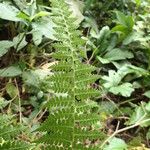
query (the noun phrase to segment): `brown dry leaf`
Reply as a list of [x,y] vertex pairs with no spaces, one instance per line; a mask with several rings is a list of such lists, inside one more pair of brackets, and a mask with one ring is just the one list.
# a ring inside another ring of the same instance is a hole
[[58,61],[54,61],[54,62],[47,63],[41,66],[41,69],[46,70],[51,70],[51,68],[50,67],[58,63]]

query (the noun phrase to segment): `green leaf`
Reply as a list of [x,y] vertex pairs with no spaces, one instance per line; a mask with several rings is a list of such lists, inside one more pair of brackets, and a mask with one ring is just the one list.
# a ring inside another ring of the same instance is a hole
[[140,0],[135,0],[137,6],[139,7],[140,6],[142,1]]
[[130,119],[130,123],[128,124],[135,124],[137,121],[142,120],[143,120],[143,117],[145,113],[142,107],[138,106],[135,110],[135,111],[132,115]]
[[109,115],[113,113],[114,111],[115,109],[116,111],[116,107],[115,103],[107,101],[102,101],[101,103],[100,101],[100,106],[99,110],[101,113],[105,113]]
[[127,75],[133,73],[131,74],[135,74],[135,75],[134,79],[138,78],[144,75],[147,75],[148,72],[145,70],[139,67],[134,66],[129,64],[123,64],[123,66],[119,65],[118,67],[117,65],[118,71],[116,72],[113,70],[109,70],[108,74],[110,75],[106,76],[102,76],[101,78],[104,80],[103,85],[108,91],[117,95],[117,94],[121,94],[122,96],[129,97],[136,87],[129,83],[125,83],[121,84],[122,79]]
[[23,72],[22,76],[23,80],[26,85],[31,86],[38,88],[40,87],[40,85],[41,81],[42,81],[47,77],[53,74],[48,70],[50,69],[45,70],[47,69],[38,69],[36,70],[32,71],[34,70]]
[[17,86],[13,86],[15,85],[11,82],[9,83],[7,83],[6,88],[6,90],[9,95],[12,99],[16,97],[18,95],[18,91],[16,87]]
[[34,19],[41,17],[47,16],[51,14],[50,13],[45,11],[41,11],[39,12],[30,18],[31,21]]
[[22,71],[18,66],[12,66],[2,69],[0,69],[0,77],[14,77],[19,75],[23,72]]
[[81,23],[81,22],[84,18],[84,17],[81,12],[83,8],[84,5],[82,4],[84,3],[78,0],[66,0],[66,1],[69,5],[70,6],[70,10],[73,12],[72,16],[76,18],[77,18],[76,24],[77,22],[77,24]]
[[17,15],[17,17],[22,19],[25,20],[30,21],[30,16],[27,14],[23,12],[19,12]]
[[106,53],[103,58],[109,60],[111,62],[112,61],[123,60],[128,58],[129,59],[133,58],[134,56],[130,51],[126,50],[122,50],[118,48],[116,48]]
[[148,102],[145,107],[146,111],[150,112],[150,102]]
[[134,21],[132,16],[127,16],[126,19],[126,24],[129,30],[132,30],[134,25]]
[[130,44],[132,42],[136,41],[140,41],[140,38],[142,38],[140,34],[136,32],[132,32],[123,40],[123,44],[126,45]]
[[10,102],[6,100],[2,97],[0,97],[0,109],[2,109],[8,105],[9,103]]
[[115,137],[113,138],[110,140],[109,139],[109,144],[106,146],[105,146],[104,150],[127,150],[127,144],[121,139]]
[[0,57],[1,57],[8,52],[9,48],[15,45],[14,44],[12,41],[2,40],[4,41],[0,41]]
[[28,44],[25,39],[25,34],[24,33],[20,33],[15,37],[13,39],[14,46],[17,52],[23,48]]
[[97,56],[97,59],[103,64],[107,64],[111,62],[107,59],[105,59],[99,56]]
[[128,32],[128,28],[126,26],[120,25],[118,25],[114,27],[110,30],[113,32],[119,32],[117,31],[124,33],[126,35]]
[[29,86],[37,87],[38,88],[40,83],[39,76],[37,76],[37,73],[36,75],[34,71],[27,71],[23,73],[22,77],[25,84]]
[[125,14],[119,11],[116,11],[116,15],[118,23],[124,26],[126,26],[126,16],[124,15]]
[[120,11],[116,11],[116,15],[118,23],[118,24],[123,25],[123,26],[128,28],[128,30],[132,30],[134,23],[133,17],[131,16],[127,16],[121,12]]
[[146,91],[143,95],[149,98],[150,98],[150,90]]
[[109,70],[109,73],[108,74],[110,75],[106,76],[102,76],[102,79],[106,81],[107,82],[102,85],[106,88],[110,88],[118,85],[120,82],[122,78],[118,73],[113,70]]
[[109,91],[116,95],[120,94],[121,95],[125,97],[130,97],[132,93],[134,90],[133,86],[131,85],[133,84],[128,83],[124,83],[120,85],[119,85],[115,87],[115,86],[110,88]]
[[16,7],[13,6],[8,4],[9,3],[0,3],[0,18],[3,19],[13,21],[19,21],[21,20],[17,17],[16,17],[19,12],[18,8],[17,10]]
[[97,38],[99,39],[99,42],[103,41],[107,36],[110,32],[110,30],[108,26],[104,26],[100,31]]
[[34,29],[30,32],[33,34],[33,40],[35,44],[35,45],[39,45],[41,42],[43,38],[44,35],[45,37],[51,39],[56,40],[56,39],[53,34],[54,34],[54,32],[53,28],[54,24],[50,19],[51,18],[44,18],[46,19],[41,19],[38,21],[32,23],[32,28]]
[[146,135],[147,139],[150,140],[150,127]]
[[146,104],[148,103],[143,103],[139,106],[137,106],[135,110],[131,116],[129,121],[128,124],[130,125],[134,124],[138,122],[141,127],[146,127],[150,126],[150,121],[144,122],[142,121],[149,119],[150,117],[149,113],[150,112],[146,112],[146,109],[149,111],[150,107],[149,109],[150,103]]

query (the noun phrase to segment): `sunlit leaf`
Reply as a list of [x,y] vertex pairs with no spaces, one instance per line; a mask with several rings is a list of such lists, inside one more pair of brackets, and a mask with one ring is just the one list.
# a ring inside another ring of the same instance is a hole
[[13,43],[15,48],[17,52],[23,48],[28,44],[25,39],[25,34],[23,33],[18,34],[16,37],[13,38]]
[[109,60],[110,62],[113,61],[122,60],[126,59],[130,59],[134,57],[132,53],[130,51],[126,50],[122,50],[118,48],[116,48],[112,50],[105,54],[103,58]]
[[127,144],[121,139],[115,137],[109,140],[109,144],[106,146],[105,146],[104,150],[127,150]]
[[0,41],[0,57],[1,57],[8,52],[9,48],[15,45],[14,44],[12,41],[2,40],[4,41]]
[[33,40],[36,45],[39,45],[41,42],[43,38],[44,35],[45,37],[51,39],[56,40],[53,34],[54,34],[53,25],[54,25],[52,21],[51,21],[49,17],[49,19],[47,18],[48,19],[44,18],[46,19],[41,19],[38,21],[37,22],[33,22],[32,25],[33,28],[31,32],[33,35]]
[[109,91],[116,95],[120,94],[121,95],[125,97],[127,97],[131,96],[131,95],[134,90],[133,85],[129,83],[123,83],[123,84],[116,86],[110,88]]
[[19,11],[20,10],[16,9],[17,8],[13,6],[8,4],[9,3],[0,3],[0,18],[3,19],[13,21],[20,21],[20,20],[17,16],[17,15]]
[[[150,120],[149,120],[145,122],[145,120],[149,119],[150,118],[149,109],[150,111],[149,105],[150,107],[150,103],[143,103],[139,106],[137,106],[135,110],[131,116],[129,122],[128,123],[129,125],[137,123],[140,123],[138,124],[142,127],[146,127],[150,126]],[[147,111],[148,109],[148,113]]]
[[2,69],[0,69],[0,77],[14,77],[19,75],[23,72],[22,71],[18,66],[9,66],[9,67]]
[[144,95],[149,98],[150,98],[150,90],[146,91],[143,95]]

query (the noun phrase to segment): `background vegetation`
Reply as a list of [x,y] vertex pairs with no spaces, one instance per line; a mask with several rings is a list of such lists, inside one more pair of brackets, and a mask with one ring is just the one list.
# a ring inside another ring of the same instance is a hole
[[[100,91],[96,97],[92,98],[93,102],[90,102],[93,114],[96,112],[99,116],[99,124],[95,124],[99,129],[101,136],[101,142],[94,141],[92,144],[98,144],[99,149],[110,150],[139,150],[145,150],[150,149],[150,57],[150,0],[93,0],[66,0],[73,17],[75,17],[78,28],[82,33],[82,39],[86,42],[81,46],[82,50],[79,54],[82,64],[92,65],[96,67],[96,71],[91,72],[99,77],[91,86]],[[58,42],[56,35],[56,25],[59,25],[52,18],[52,9],[51,2],[47,0],[0,0],[0,145],[1,149],[10,150],[14,147],[16,149],[31,149],[40,150],[43,145],[42,142],[38,144],[34,141],[38,140],[42,133],[37,130],[49,114],[45,106],[51,95],[49,90],[49,85],[51,81],[49,78],[52,74],[51,66],[57,63],[57,59],[51,56],[56,53],[53,44]]]

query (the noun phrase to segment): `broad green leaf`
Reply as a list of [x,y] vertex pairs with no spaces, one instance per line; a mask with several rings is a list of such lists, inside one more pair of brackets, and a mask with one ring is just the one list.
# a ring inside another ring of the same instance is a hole
[[[92,32],[94,32],[94,37],[95,35],[96,33],[96,37],[94,38],[97,38],[97,33],[98,35],[99,31],[97,23],[94,18],[90,17],[86,17],[85,15],[85,23],[84,21],[82,26],[85,28],[86,28],[90,27]],[[93,37],[93,34],[90,35]]]
[[15,45],[14,44],[12,41],[2,40],[4,41],[0,41],[0,57],[1,57],[8,52],[9,48]]
[[137,123],[137,122],[140,123],[141,128],[142,127],[146,127],[150,126],[150,121],[144,122],[142,121],[149,119],[150,117],[149,110],[147,113],[146,111],[147,109],[150,110],[149,106],[150,106],[149,102],[148,104],[146,103],[142,103],[141,106],[137,106],[133,114],[132,114],[128,123],[130,125]]
[[122,50],[118,48],[116,48],[106,53],[103,58],[109,60],[110,62],[113,61],[122,60],[126,59],[130,59],[134,57],[134,56],[130,51],[126,50]]
[[56,40],[56,39],[53,34],[54,34],[54,30],[53,29],[54,23],[49,19],[51,18],[44,18],[46,19],[41,19],[38,21],[32,23],[32,28],[34,29],[30,32],[33,34],[33,40],[36,45],[39,45],[41,42],[43,38],[44,35],[45,37],[51,39]]
[[10,102],[6,100],[2,97],[0,97],[0,109],[2,109],[8,105],[9,103]]
[[150,90],[146,91],[143,95],[144,95],[149,98],[150,98]]
[[148,111],[149,114],[150,112],[150,102],[148,102],[145,107],[146,111]]
[[116,11],[116,15],[118,23],[118,24],[123,25],[123,26],[128,28],[128,30],[132,30],[134,23],[133,17],[131,16],[127,16],[121,12],[120,11]]
[[25,39],[25,34],[24,33],[20,33],[15,37],[13,39],[14,46],[17,52],[27,45],[28,44]]
[[22,77],[26,85],[30,86],[39,87],[40,83],[40,81],[44,80],[47,76],[52,75],[52,74],[49,69],[45,70],[46,69],[36,69],[38,70],[27,71],[22,74]]
[[127,150],[127,144],[121,139],[115,137],[109,140],[109,144],[105,146],[103,150]]
[[136,32],[132,32],[123,40],[123,44],[126,45],[130,44],[132,42],[136,41],[140,41],[141,36],[140,35],[140,34]]
[[121,67],[117,66],[118,70],[118,72],[121,76],[122,74],[122,78],[123,77],[128,74],[131,74],[132,73],[136,75],[136,78],[143,76],[148,75],[148,71],[142,68],[134,66],[134,65],[129,64],[125,64],[121,66],[119,66]]
[[22,19],[25,20],[30,21],[30,16],[27,14],[23,12],[19,12],[17,15],[17,17]]
[[107,48],[106,51],[110,51],[110,50],[114,49],[117,44],[118,36],[116,35],[112,35],[111,38],[111,40],[110,40]]
[[107,36],[109,33],[110,35],[110,30],[108,26],[104,26],[100,31],[98,36],[99,42],[103,41]]
[[24,19],[22,20],[26,20],[30,22],[34,21],[33,20],[33,19],[37,19],[37,18],[46,16],[50,15],[50,13],[45,11],[41,11],[36,14],[32,16],[30,16],[27,14],[23,12],[18,12],[20,13],[16,16],[19,18]]
[[110,45],[110,47],[114,45],[110,42],[112,41],[108,41],[109,36],[110,38],[110,32],[111,34],[109,27],[108,26],[104,26],[100,31],[97,36],[97,41],[98,39],[97,43],[99,44],[98,49],[99,52],[105,51]]
[[126,26],[126,16],[124,15],[125,14],[119,11],[116,11],[116,15],[118,23],[124,26]]
[[105,59],[99,56],[97,56],[97,59],[103,64],[107,64],[111,62],[107,59]]
[[129,33],[128,32],[128,28],[126,26],[120,25],[118,25],[114,27],[110,30],[113,32],[121,32],[125,34]]
[[115,109],[116,111],[116,107],[115,103],[107,101],[102,101],[102,103],[101,101],[99,105],[100,105],[99,111],[102,113],[105,113],[109,115],[113,113],[114,111]]
[[108,91],[117,95],[118,94],[123,95],[121,96],[129,97],[134,90],[135,86],[133,86],[133,85],[129,83],[125,83],[121,84],[122,79],[127,75],[132,73],[133,74],[135,75],[134,78],[135,79],[147,74],[147,71],[141,68],[128,64],[124,64],[122,67],[121,65],[119,69],[118,67],[118,71],[116,72],[113,70],[109,70],[108,75],[109,76],[102,76],[101,78],[104,80],[103,85]]
[[127,65],[127,66],[131,73],[135,73],[138,77],[139,75],[139,77],[148,75],[148,71],[140,67],[139,67],[132,65]]
[[126,19],[126,24],[129,30],[132,30],[134,25],[134,21],[132,16],[127,16]]
[[22,71],[18,66],[12,66],[2,69],[0,69],[0,77],[14,77],[19,75],[23,72]]
[[26,85],[35,87],[39,87],[40,81],[39,77],[36,75],[34,71],[27,71],[25,72],[24,72],[22,76],[23,80]]
[[40,12],[36,14],[30,18],[31,21],[36,18],[42,17],[50,15],[50,13],[45,11],[40,11]]
[[125,97],[130,97],[132,93],[134,90],[133,86],[131,85],[133,84],[127,83],[123,83],[123,84],[116,86],[110,88],[109,91],[116,95],[120,94],[121,95]]
[[16,97],[18,95],[18,91],[15,85],[11,82],[9,82],[8,84],[7,82],[6,89],[6,90],[9,95],[12,99]]
[[150,127],[146,135],[147,139],[150,140]]
[[48,76],[52,75],[52,72],[50,72],[50,69],[46,69],[42,68],[44,69],[37,69],[34,71],[35,75],[39,77],[40,80],[42,80],[46,78]]
[[118,85],[120,82],[122,78],[118,73],[113,70],[109,70],[109,75],[107,76],[102,76],[102,79],[106,81],[103,85],[105,88],[110,88]]
[[78,0],[64,0],[69,4],[70,8],[70,9],[73,13],[73,17],[76,17],[77,19],[76,23],[78,24],[82,22],[81,21],[85,18],[84,17],[81,12],[83,8],[83,6],[84,6],[82,2]]
[[20,20],[17,16],[17,14],[20,12],[18,11],[20,10],[16,9],[17,8],[11,5],[8,5],[10,4],[3,2],[5,3],[0,3],[0,18],[3,19],[13,21],[20,21]]
[[143,118],[145,114],[145,113],[142,107],[138,106],[135,110],[135,111],[131,116],[129,124],[134,124],[138,121],[141,121],[145,118]]

